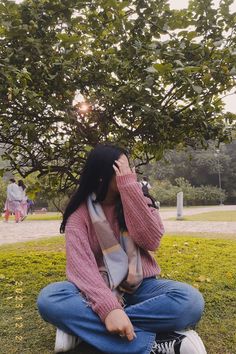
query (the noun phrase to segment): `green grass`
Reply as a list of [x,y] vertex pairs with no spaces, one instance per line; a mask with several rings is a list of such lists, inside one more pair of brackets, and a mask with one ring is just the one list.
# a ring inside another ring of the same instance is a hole
[[[10,245],[0,246],[0,291],[1,305],[0,312],[1,354],[34,354],[38,353],[49,354],[53,352],[55,330],[52,326],[44,322],[38,314],[35,302],[40,289],[49,283],[65,279],[65,257],[64,238],[61,236],[48,239]],[[236,345],[236,318],[235,314],[236,302],[235,292],[236,286],[236,242],[231,240],[194,238],[190,236],[174,235],[164,237],[161,247],[156,256],[162,269],[162,277],[174,279],[187,282],[198,288],[203,293],[206,303],[205,315],[198,326],[197,330],[205,342],[208,354],[234,354]],[[98,354],[99,352],[83,343],[78,349],[73,351],[74,354]],[[15,306],[23,304],[22,309]]]
[[[236,222],[236,210],[232,210],[230,211],[217,211],[201,213],[193,215],[185,216],[184,217],[181,221],[218,221],[225,222],[223,221],[230,222]],[[171,218],[167,220],[176,220],[176,218]]]
[[233,240],[236,241],[236,235],[232,233],[227,233],[202,232],[190,232],[192,233],[186,232],[182,232],[181,234],[177,233],[172,233],[171,236],[174,237],[185,237],[198,238],[217,239]]
[[[61,213],[53,212],[49,212],[47,213],[43,213],[31,214],[27,215],[26,220],[25,218],[24,222],[29,221],[40,221],[57,220],[61,220],[62,216],[61,217]],[[14,220],[14,217],[12,216],[11,215],[10,220]],[[1,215],[0,220],[3,220],[3,218]]]

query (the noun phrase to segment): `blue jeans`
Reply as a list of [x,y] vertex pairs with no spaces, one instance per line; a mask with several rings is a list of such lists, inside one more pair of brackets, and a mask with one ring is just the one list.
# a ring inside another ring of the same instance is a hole
[[200,320],[204,307],[204,301],[202,296],[198,290],[187,284],[170,280],[157,279],[154,277],[144,279],[139,288],[132,294],[125,294],[125,300],[126,304],[125,311],[129,317],[134,327],[137,338],[130,342],[116,334],[110,334],[96,313],[94,312],[81,295],[79,290],[72,282],[64,281],[50,284],[40,291],[37,304],[42,318],[65,332],[78,336],[83,340],[105,353],[114,354],[149,354],[157,333],[181,330],[194,325]]

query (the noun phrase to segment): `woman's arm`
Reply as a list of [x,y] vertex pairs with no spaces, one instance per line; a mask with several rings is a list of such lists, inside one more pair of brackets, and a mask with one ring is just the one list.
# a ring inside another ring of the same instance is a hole
[[88,232],[85,219],[78,210],[68,219],[66,230],[66,256],[67,260],[66,265],[66,271],[67,279],[75,284],[81,291],[85,295],[86,299],[93,309],[99,316],[103,322],[110,312],[115,309],[122,309],[122,307],[115,296],[106,284],[99,272],[96,261],[88,240]]
[[147,205],[150,204],[150,199],[144,196],[138,182],[137,183],[135,174],[128,174],[130,175],[121,176],[117,177],[117,184],[119,189],[124,212],[125,221],[128,229],[129,234],[138,245],[144,249],[147,250],[153,251],[157,249],[160,243],[160,241],[164,232],[164,227],[158,210]]
[[116,174],[117,185],[119,190],[124,211],[124,215],[129,234],[138,245],[144,249],[147,250],[153,251],[157,249],[160,243],[161,238],[164,232],[164,228],[158,210],[147,205],[150,204],[150,200],[144,196],[139,184],[136,179],[136,175],[129,167],[127,158],[123,155],[116,163],[114,167]]

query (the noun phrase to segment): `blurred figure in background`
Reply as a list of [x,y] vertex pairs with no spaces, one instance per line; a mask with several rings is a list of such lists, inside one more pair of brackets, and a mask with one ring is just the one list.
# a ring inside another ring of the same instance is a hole
[[145,196],[151,199],[152,200],[152,204],[155,208],[160,209],[160,202],[153,197],[150,193],[151,192],[149,192],[152,187],[151,186],[148,181],[148,177],[144,176],[143,177],[142,181],[140,181],[140,183],[144,196]]
[[22,197],[20,189],[16,182],[14,178],[12,178],[11,177],[10,182],[7,188],[7,197],[5,205],[5,220],[7,223],[12,212],[15,216],[15,221],[17,224],[20,220],[21,216],[20,210],[21,198]]
[[33,214],[34,202],[33,200],[27,199],[27,214]]
[[151,185],[149,184],[148,179],[146,176],[143,176],[143,178],[141,182],[140,182],[144,195],[148,195],[149,193],[150,188],[151,190]]
[[21,199],[20,208],[20,213],[21,221],[22,221],[26,218],[27,214],[28,207],[27,200],[28,199],[26,195],[26,187],[23,181],[21,180],[18,181],[18,186],[21,194],[20,201]]

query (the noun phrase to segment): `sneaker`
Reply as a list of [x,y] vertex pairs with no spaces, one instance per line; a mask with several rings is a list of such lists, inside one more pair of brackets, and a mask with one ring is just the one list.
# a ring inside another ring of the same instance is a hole
[[151,350],[150,354],[207,354],[206,350],[202,341],[198,334],[192,330],[187,331],[180,331],[168,333],[167,334],[157,335],[156,339]]
[[79,337],[74,336],[64,332],[61,330],[57,328],[56,335],[54,352],[56,353],[65,352],[75,348],[81,341]]

